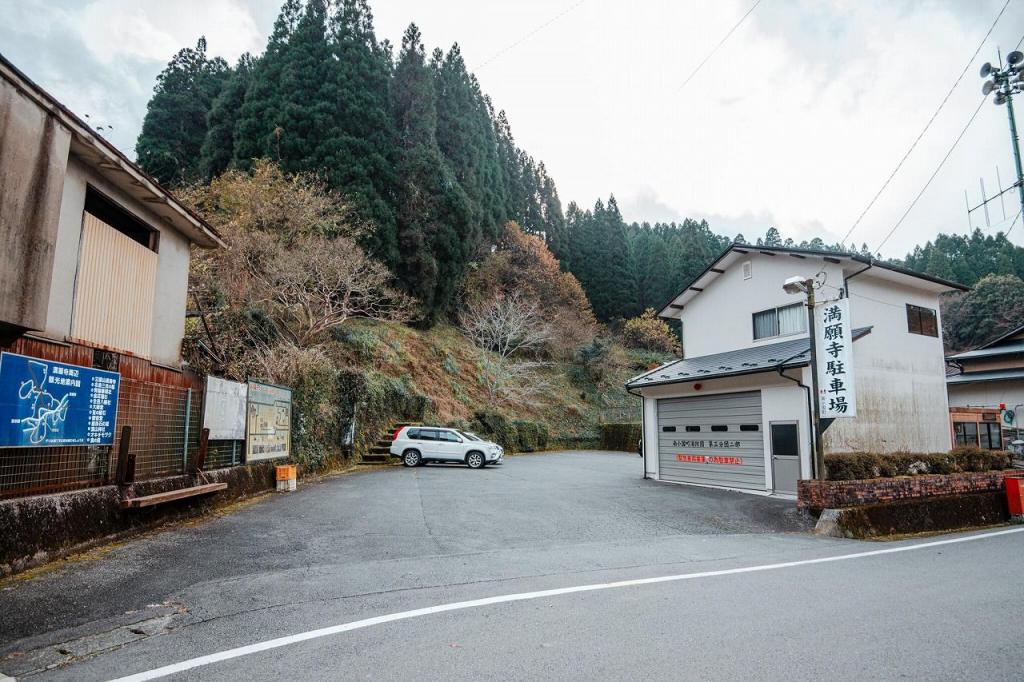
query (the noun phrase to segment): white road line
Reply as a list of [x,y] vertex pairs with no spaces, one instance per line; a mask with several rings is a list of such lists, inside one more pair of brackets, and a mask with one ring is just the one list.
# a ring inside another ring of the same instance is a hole
[[374,617],[286,636],[199,657],[112,680],[112,682],[137,682],[151,680],[215,663],[315,639],[391,622],[457,610],[578,593],[695,579],[766,571],[849,560],[919,550],[1024,532],[1024,527],[974,535],[827,557],[737,568],[575,586],[530,592],[503,595],[433,606]]

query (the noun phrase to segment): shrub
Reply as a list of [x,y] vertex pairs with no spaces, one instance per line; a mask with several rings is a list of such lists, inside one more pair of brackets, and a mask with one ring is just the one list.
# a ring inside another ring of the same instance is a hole
[[602,381],[609,369],[611,352],[612,348],[607,340],[598,337],[591,342],[579,348],[576,355],[577,364],[582,368],[586,378],[595,383]]
[[950,454],[956,462],[960,471],[980,471],[999,470],[1011,468],[1012,464],[1012,456],[1009,452],[988,450],[973,446],[960,446],[952,450]]
[[547,446],[549,435],[547,425],[540,422],[519,419],[512,421],[512,426],[515,432],[515,452],[534,452],[544,450]]
[[347,328],[343,327],[336,330],[333,335],[333,337],[355,350],[360,358],[372,358],[378,347],[380,341],[377,335],[373,330],[364,328]]
[[825,459],[827,479],[837,481],[931,474],[945,474],[965,472],[980,472],[1006,469],[1011,467],[1011,455],[1003,451],[990,451],[975,447],[959,447],[947,453],[881,453],[859,452],[827,455]]
[[474,414],[473,430],[490,438],[510,452],[532,452],[546,449],[549,439],[547,424],[523,419],[510,420],[498,413],[494,412],[479,411]]
[[612,450],[628,452],[636,452],[638,443],[642,434],[642,426],[638,423],[608,423],[601,425],[601,439],[600,448],[604,450]]
[[680,349],[678,341],[668,324],[657,317],[655,312],[652,308],[648,308],[639,316],[626,321],[623,330],[623,343],[628,347],[677,354]]
[[445,372],[454,375],[458,375],[460,371],[458,363],[456,360],[451,354],[447,354],[442,362],[442,366]]

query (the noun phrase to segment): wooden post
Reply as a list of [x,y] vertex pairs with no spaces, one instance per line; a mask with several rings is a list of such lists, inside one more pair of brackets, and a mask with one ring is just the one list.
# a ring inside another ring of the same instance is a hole
[[124,486],[131,482],[134,478],[134,471],[131,472],[131,476],[129,478],[129,464],[128,459],[131,439],[132,427],[126,424],[122,429],[119,443],[116,476],[115,482],[119,486]]
[[198,475],[203,469],[208,451],[208,445],[210,428],[203,428],[200,436],[197,453],[193,460],[191,471],[192,475]]

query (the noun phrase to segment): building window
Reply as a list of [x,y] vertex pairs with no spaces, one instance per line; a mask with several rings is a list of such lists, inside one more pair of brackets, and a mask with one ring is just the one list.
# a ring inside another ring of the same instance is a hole
[[935,310],[910,304],[906,305],[908,328],[909,333],[934,337],[938,337],[937,315]]
[[978,446],[978,423],[974,422],[954,422],[954,428],[956,443],[957,446]]
[[745,261],[742,265],[742,273],[743,279],[751,279],[752,275],[752,266],[750,261]]
[[999,423],[979,423],[980,447],[985,449],[996,450],[1002,449],[1001,429]]
[[713,432],[724,432],[728,431],[728,425],[712,425],[709,429]]
[[754,340],[783,336],[801,333],[806,331],[806,317],[803,303],[797,303],[790,305],[758,312],[753,314],[753,332]]

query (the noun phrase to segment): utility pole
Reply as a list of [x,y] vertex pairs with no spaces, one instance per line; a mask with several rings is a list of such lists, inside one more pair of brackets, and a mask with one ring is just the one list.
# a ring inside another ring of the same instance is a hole
[[987,62],[981,67],[980,76],[987,79],[983,86],[982,91],[985,97],[995,91],[994,104],[1007,106],[1011,140],[1017,177],[1016,185],[1022,213],[1024,210],[1024,173],[1022,165],[1012,97],[1024,91],[1024,83],[1022,83],[1022,71],[1024,71],[1024,53],[1015,50],[1007,55],[1007,66],[1003,66],[1001,56],[998,68]]
[[797,276],[787,279],[783,286],[783,290],[790,294],[805,293],[807,298],[807,312],[811,381],[812,403],[812,424],[814,451],[814,479],[819,480],[825,480],[824,448],[822,434],[820,412],[820,397],[817,367],[817,355],[815,327],[815,279]]
[[815,294],[813,280],[806,280],[807,296],[808,320],[808,332],[810,344],[810,367],[812,380],[813,404],[813,422],[815,453],[814,475],[817,480],[825,481],[824,447],[820,422],[820,392],[818,379],[815,316]]

